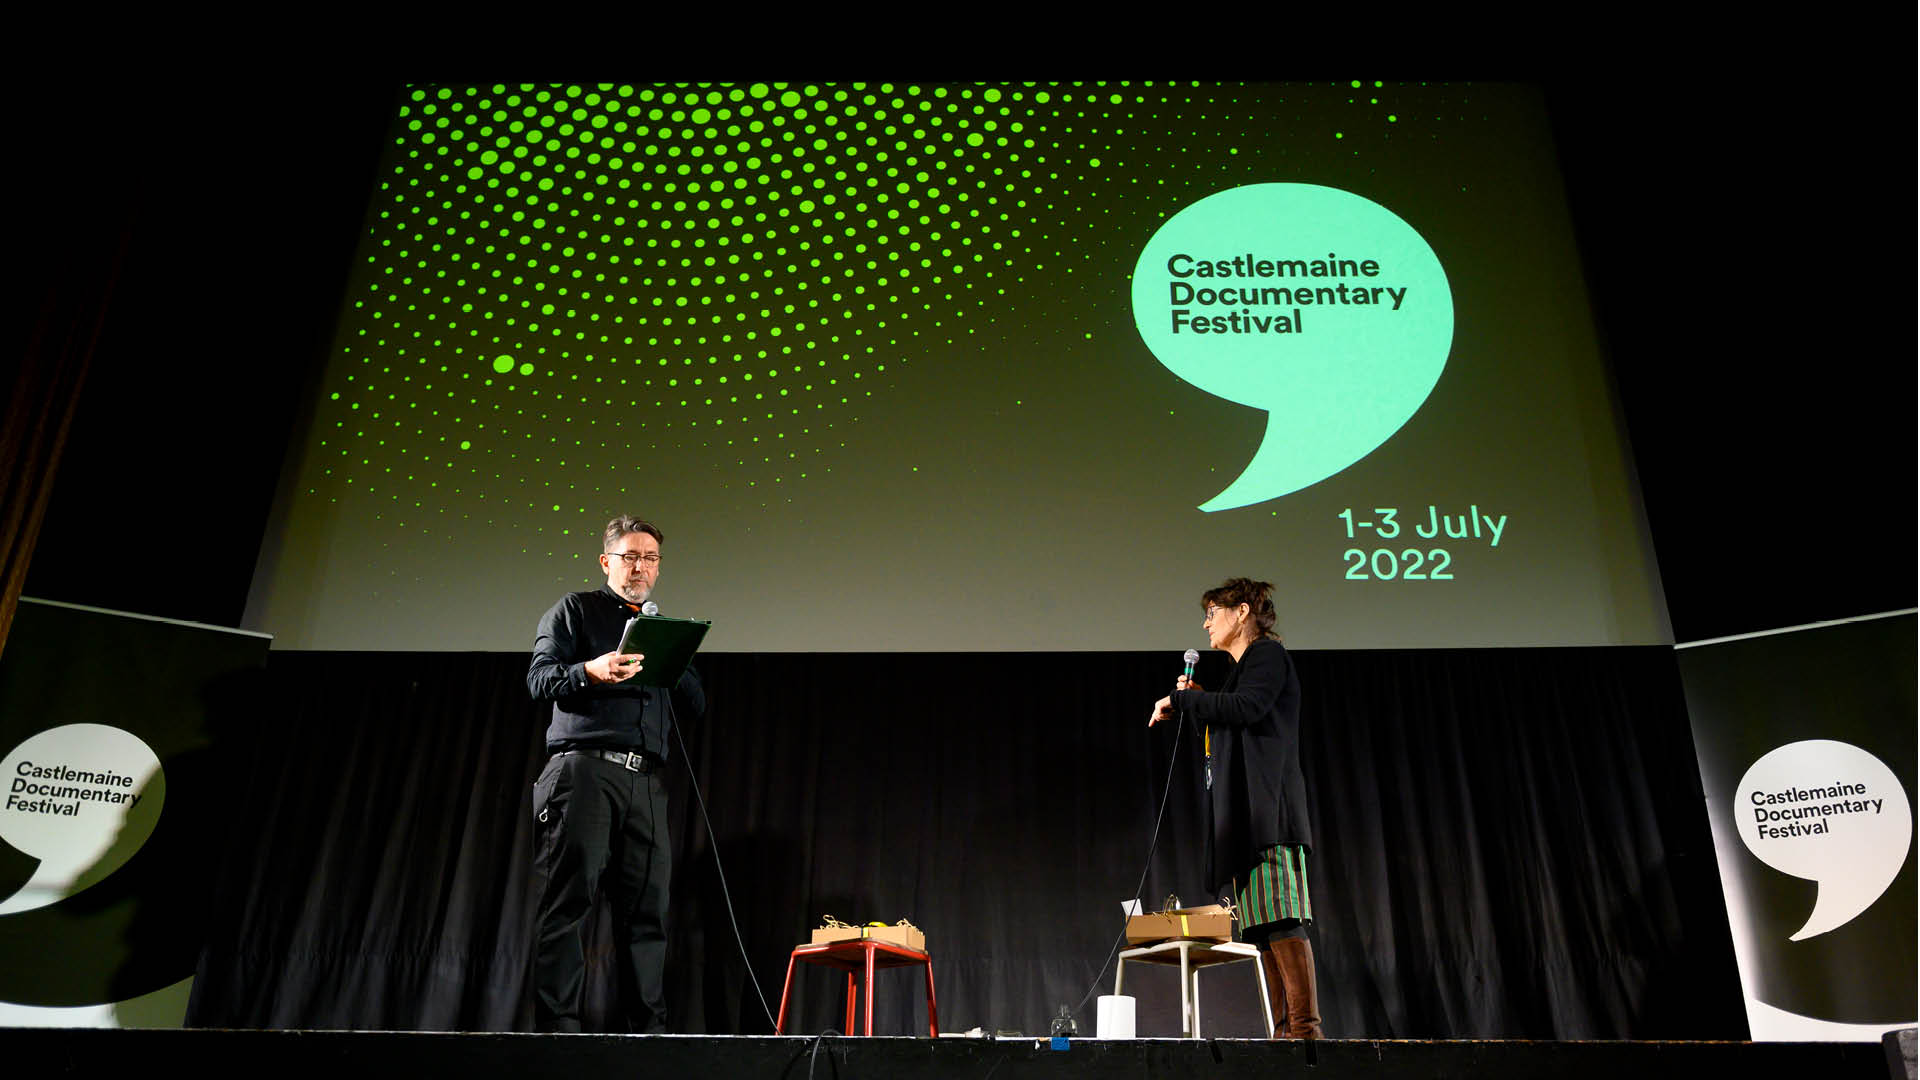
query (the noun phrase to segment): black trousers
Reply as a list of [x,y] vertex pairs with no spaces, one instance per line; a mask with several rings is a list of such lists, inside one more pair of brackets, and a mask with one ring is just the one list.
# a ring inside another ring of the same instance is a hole
[[603,894],[611,905],[621,968],[621,1000],[630,1030],[642,1033],[665,1032],[664,970],[671,859],[666,792],[655,761],[644,773],[586,753],[552,756],[534,787],[535,841],[534,865],[539,886],[534,973],[536,1026],[543,1031],[580,1031],[585,965],[583,931]]

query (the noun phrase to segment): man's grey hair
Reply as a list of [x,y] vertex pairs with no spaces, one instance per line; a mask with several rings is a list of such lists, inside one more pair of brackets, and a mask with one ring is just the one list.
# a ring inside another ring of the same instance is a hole
[[658,527],[636,516],[630,515],[623,515],[613,518],[607,525],[603,533],[602,553],[610,552],[619,541],[626,535],[637,532],[645,533],[653,537],[657,543],[664,544],[664,535]]

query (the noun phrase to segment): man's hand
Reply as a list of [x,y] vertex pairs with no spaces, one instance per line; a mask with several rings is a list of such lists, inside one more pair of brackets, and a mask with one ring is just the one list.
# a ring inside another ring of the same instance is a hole
[[587,662],[584,666],[586,674],[592,682],[604,684],[620,683],[632,677],[643,669],[641,662],[644,658],[643,654],[627,654],[609,652]]

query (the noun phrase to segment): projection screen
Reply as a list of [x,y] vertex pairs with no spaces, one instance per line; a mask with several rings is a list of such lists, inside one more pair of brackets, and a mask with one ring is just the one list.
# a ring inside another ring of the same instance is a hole
[[294,433],[286,480],[245,621],[293,649],[524,650],[538,615],[565,592],[599,584],[600,527],[616,512],[652,519],[667,536],[657,599],[665,614],[713,620],[706,648],[729,651],[1036,651],[1174,649],[1201,643],[1199,592],[1231,575],[1274,581],[1285,640],[1305,649],[1648,644],[1671,638],[1539,92],[1526,86],[1349,81],[1300,85],[1142,82],[412,86],[397,104],[330,359],[306,430]]

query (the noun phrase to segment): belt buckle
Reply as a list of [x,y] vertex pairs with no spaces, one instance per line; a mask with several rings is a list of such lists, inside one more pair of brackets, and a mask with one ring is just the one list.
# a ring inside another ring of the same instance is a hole
[[630,771],[639,772],[645,772],[646,759],[641,754],[629,751],[622,763],[624,767]]

